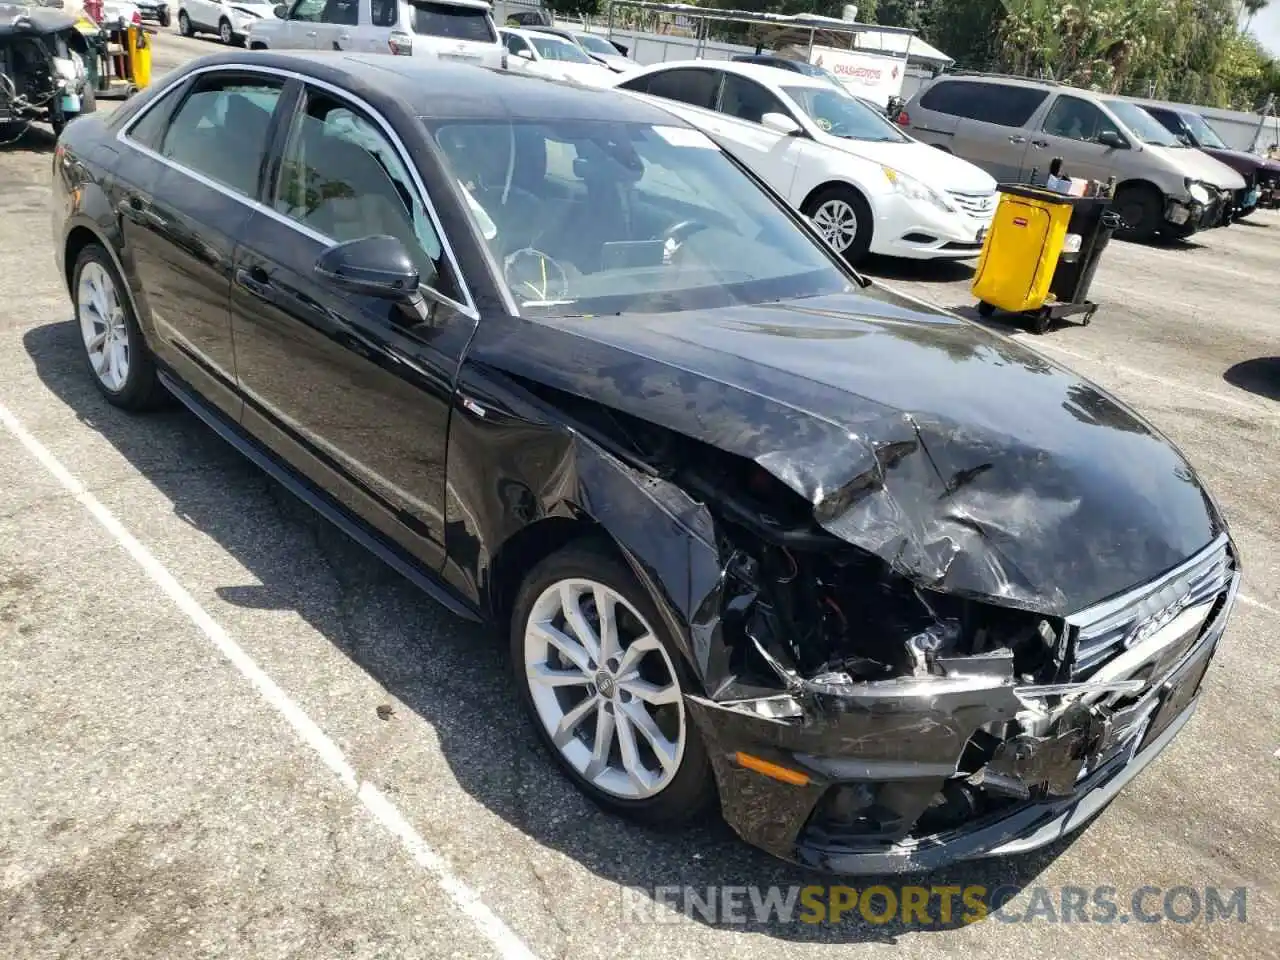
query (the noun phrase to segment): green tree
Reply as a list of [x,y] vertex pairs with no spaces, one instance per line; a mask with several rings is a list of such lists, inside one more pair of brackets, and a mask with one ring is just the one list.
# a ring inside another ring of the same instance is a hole
[[[922,19],[916,0],[879,0],[875,7],[875,23],[891,26],[905,27],[919,30],[922,24]],[[868,20],[860,7],[859,20]]]

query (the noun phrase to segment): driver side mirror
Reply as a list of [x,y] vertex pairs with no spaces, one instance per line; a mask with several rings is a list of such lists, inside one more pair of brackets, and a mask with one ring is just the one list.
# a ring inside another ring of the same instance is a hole
[[422,281],[415,263],[399,240],[387,235],[377,235],[339,243],[328,248],[317,259],[314,266],[315,273],[330,286],[351,294],[405,303],[420,297],[419,286]]
[[1099,132],[1096,137],[1096,142],[1111,149],[1127,149],[1129,145],[1126,139],[1116,131],[1107,129]]
[[803,128],[791,117],[782,113],[770,112],[764,114],[761,118],[762,125],[769,129],[785,136],[792,136],[800,134]]
[[273,9],[273,15],[278,19],[283,20],[287,19],[288,13],[288,6],[284,4],[277,4]]
[[522,48],[516,52],[516,56],[520,57],[526,60],[533,61],[534,57],[533,52],[527,48]]

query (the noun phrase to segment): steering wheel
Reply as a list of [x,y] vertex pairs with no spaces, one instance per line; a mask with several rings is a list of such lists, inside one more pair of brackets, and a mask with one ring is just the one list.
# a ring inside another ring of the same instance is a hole
[[528,300],[547,301],[567,298],[569,291],[569,280],[566,272],[559,262],[545,253],[532,247],[523,247],[506,256],[503,261],[503,277],[513,291],[530,295]]
[[678,222],[664,230],[658,239],[664,241],[664,251],[663,260],[664,264],[672,263],[683,244],[689,237],[708,228],[708,225],[698,220],[689,219]]

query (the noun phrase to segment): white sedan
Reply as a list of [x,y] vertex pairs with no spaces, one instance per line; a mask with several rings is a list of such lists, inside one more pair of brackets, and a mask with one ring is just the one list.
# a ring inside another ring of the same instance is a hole
[[995,179],[974,165],[908,137],[879,112],[825,80],[757,64],[700,60],[667,62],[616,80],[617,88],[663,99],[663,106],[705,131],[808,217],[836,250],[854,263],[870,252],[894,257],[924,259],[976,257],[994,214],[997,199]]
[[252,24],[274,17],[274,4],[257,0],[231,2],[227,0],[180,0],[178,19],[180,32],[187,37],[199,32],[216,33],[224,44],[243,44]]
[[558,80],[565,80],[589,86],[607,87],[612,85],[615,74],[605,65],[593,59],[574,43],[555,35],[529,30],[504,28],[499,31],[509,54],[508,69]]

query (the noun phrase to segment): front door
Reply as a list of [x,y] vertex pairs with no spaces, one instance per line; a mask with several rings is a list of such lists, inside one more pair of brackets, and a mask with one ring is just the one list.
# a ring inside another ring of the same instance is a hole
[[796,198],[791,196],[797,168],[803,157],[802,138],[784,135],[762,125],[764,114],[775,113],[796,119],[791,111],[767,89],[754,81],[726,72],[721,86],[716,117],[705,121],[704,126],[727,148],[785,198],[794,203]]
[[[270,211],[257,210],[236,253],[231,301],[239,383],[246,401],[242,424],[290,462],[293,467],[414,556],[437,569],[444,561],[445,456],[449,415],[458,365],[476,322],[451,259],[444,255],[433,217],[404,156],[375,117],[329,93],[307,89],[285,141],[277,179],[263,200]],[[314,262],[330,244],[381,234],[396,236],[417,263],[432,315],[425,322],[389,302],[342,293],[316,277]]]
[[290,9],[283,28],[284,40],[283,47],[290,49],[317,49],[319,41],[319,27],[326,5],[326,0],[296,0]]
[[1024,177],[1034,167],[1040,169],[1039,180],[1045,176],[1053,159],[1062,157],[1064,174],[1072,177],[1105,181],[1113,172],[1117,147],[1101,144],[1097,139],[1105,131],[1121,136],[1115,124],[1093,103],[1071,95],[1059,94],[1046,113],[1040,130],[1031,133],[1030,147],[1023,161]]
[[[238,416],[239,402],[235,387],[235,358],[228,307],[234,245],[252,211],[248,201],[255,197],[275,109],[283,88],[282,79],[226,70],[197,77],[171,114],[165,116],[163,130],[151,128],[148,113],[125,136],[142,156],[134,161],[151,165],[148,183],[122,184],[117,205],[150,317],[149,343],[159,358],[231,416]],[[167,110],[168,104],[158,102],[156,109]]]

